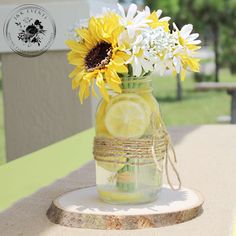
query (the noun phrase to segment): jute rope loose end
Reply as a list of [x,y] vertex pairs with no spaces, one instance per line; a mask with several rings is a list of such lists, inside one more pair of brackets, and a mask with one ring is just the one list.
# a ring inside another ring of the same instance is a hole
[[[155,141],[154,141],[158,131],[160,130],[160,127],[157,127],[157,123],[161,125],[160,126],[165,134],[166,154],[165,159],[165,169],[167,180],[168,183],[172,190],[177,190],[181,189],[181,185],[182,185],[180,176],[177,170],[174,163],[178,163],[177,162],[177,160],[175,151],[172,143],[165,125],[160,116],[157,116],[157,114],[153,113],[151,118],[152,122],[152,127],[154,131],[153,138],[153,144],[152,151],[153,159],[156,160],[155,143]],[[169,175],[169,171],[168,164],[169,162],[177,178],[178,182],[178,186],[177,188],[173,185]],[[174,162],[171,160],[170,151],[172,152],[174,160]]]
[[[176,163],[177,161],[176,156],[172,143],[169,143],[169,145],[167,145],[166,153],[165,164],[165,168],[167,179],[169,185],[173,190],[177,190],[181,189],[181,185],[182,185],[181,181],[180,176],[175,166],[170,157],[169,152],[169,147],[172,152],[174,157],[174,162]],[[179,183],[177,188],[175,188],[170,179],[169,174],[168,165],[168,161],[171,165],[172,169],[174,172],[178,180],[178,184]]]

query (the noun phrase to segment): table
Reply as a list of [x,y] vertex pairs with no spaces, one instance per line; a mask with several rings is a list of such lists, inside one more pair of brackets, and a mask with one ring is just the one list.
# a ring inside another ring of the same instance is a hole
[[[221,236],[231,235],[233,226],[234,217],[236,217],[236,180],[235,176],[236,156],[236,125],[205,125],[201,126],[178,127],[169,129],[177,154],[179,163],[178,168],[181,175],[184,186],[194,188],[200,190],[205,197],[204,210],[203,214],[197,218],[191,221],[177,225],[156,229],[146,229],[134,231],[137,236],[151,235],[158,236]],[[36,235],[49,236],[92,235],[101,236],[105,235],[112,236],[126,236],[131,235],[133,231],[105,231],[70,228],[52,224],[45,216],[46,211],[52,200],[62,193],[80,187],[87,186],[91,186],[95,184],[95,173],[94,162],[90,161],[81,168],[74,171],[65,177],[58,180],[46,187],[40,189],[32,195],[19,201],[8,209],[0,214],[0,236],[8,236],[23,235],[29,236]],[[74,152],[70,150],[74,145],[74,150],[78,159],[87,154],[90,159],[92,156],[92,151],[91,146],[85,148],[85,143],[91,142],[93,137],[93,130],[90,130],[55,145],[56,149],[60,148],[61,155],[61,159],[66,160],[64,156],[68,157],[68,162],[72,162],[70,156]],[[34,154],[32,158],[30,157],[23,157],[24,165],[28,161],[32,165],[34,159],[40,158],[44,159],[45,165],[44,173],[41,167],[35,166],[35,171],[39,178],[48,171],[55,172],[57,167],[56,158],[53,154],[57,153],[53,147],[49,147],[51,155],[47,154],[47,148]],[[11,188],[17,187],[9,185],[1,189],[1,194]],[[75,169],[78,164],[74,162],[64,173],[69,172],[69,169]],[[9,173],[1,174],[0,168],[0,179]],[[62,177],[62,173],[57,173],[58,177]],[[50,162],[51,166],[47,166],[47,162]],[[77,143],[79,139],[83,143]],[[47,156],[45,160],[43,154]],[[58,159],[60,163],[60,156]],[[65,161],[65,168],[67,164]]]
[[29,195],[36,191],[40,188],[47,185],[60,178],[65,176],[74,170],[78,169],[82,165],[86,163],[87,161],[92,160],[92,152],[91,154],[94,133],[94,129],[90,129],[80,133],[57,143],[49,146],[31,154],[10,162],[7,164],[0,166],[0,211],[10,206],[14,202],[19,199]]
[[224,82],[226,83],[218,82],[200,82],[202,83],[197,83],[196,88],[197,91],[207,91],[212,90],[227,91],[228,94],[231,95],[231,122],[232,124],[236,124],[236,83],[232,82]]

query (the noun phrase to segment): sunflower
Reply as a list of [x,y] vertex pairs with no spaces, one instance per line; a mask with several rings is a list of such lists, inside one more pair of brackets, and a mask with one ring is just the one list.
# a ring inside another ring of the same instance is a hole
[[80,28],[75,31],[79,37],[79,41],[73,40],[67,40],[66,43],[71,50],[68,54],[68,59],[69,63],[76,66],[76,67],[69,76],[72,80],[72,89],[76,89],[80,88],[79,95],[81,103],[90,95],[90,85],[92,88],[92,94],[96,96],[94,88],[94,81],[99,89],[101,94],[107,102],[109,99],[109,95],[107,89],[108,87],[116,92],[121,93],[121,87],[120,89],[121,80],[118,74],[121,73],[129,73],[125,62],[129,57],[124,51],[124,46],[118,46],[118,39],[120,34],[124,31],[124,27],[120,23],[120,16],[114,12],[107,12],[106,14],[100,17],[94,17],[90,18],[87,28]]

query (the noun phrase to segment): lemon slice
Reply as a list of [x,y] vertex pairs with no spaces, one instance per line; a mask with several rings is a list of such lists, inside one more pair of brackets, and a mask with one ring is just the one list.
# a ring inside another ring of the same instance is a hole
[[119,203],[128,202],[136,202],[141,200],[139,199],[143,199],[143,195],[140,193],[130,193],[114,192],[103,190],[98,190],[98,192],[101,198],[107,201],[111,201],[114,202],[114,201]]
[[151,113],[151,109],[149,105],[145,100],[145,99],[140,96],[140,95],[129,93],[123,93],[125,94],[120,94],[112,98],[108,104],[106,110],[107,111],[116,103],[120,101],[126,100],[127,101],[132,101],[137,103],[142,106],[142,107],[145,111],[147,115],[147,117],[150,117]]
[[103,101],[99,104],[96,114],[96,136],[99,137],[109,137],[110,135],[105,126],[104,121],[105,114],[107,105],[107,102]]
[[[126,160],[126,158],[124,157],[117,157],[119,158],[115,157],[99,157],[99,159],[105,160],[103,161],[97,161],[97,165],[111,172],[116,172],[124,167]],[[123,163],[116,163],[116,160],[118,160],[118,162],[125,162]],[[113,161],[111,162],[106,162],[106,160]]]
[[149,123],[149,120],[145,111],[142,107],[142,106],[135,102],[131,101],[124,100],[116,103],[111,106],[107,111],[105,118],[105,123],[106,127],[110,134],[114,136],[114,137],[137,138],[141,137],[144,134],[147,127]]
[[159,114],[160,112],[159,105],[157,101],[153,96],[154,95],[144,93],[144,94],[141,95],[142,99],[144,99],[146,103],[147,103],[149,107],[152,111],[153,112],[155,112]]

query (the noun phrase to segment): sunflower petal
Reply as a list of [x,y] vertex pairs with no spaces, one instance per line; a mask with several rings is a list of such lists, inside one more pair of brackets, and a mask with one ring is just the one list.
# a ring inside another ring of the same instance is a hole
[[82,104],[84,99],[85,99],[89,92],[88,89],[90,85],[90,83],[86,80],[82,80],[80,86],[79,96],[81,104]]
[[100,73],[99,72],[96,78],[96,83],[99,88],[101,94],[103,98],[107,101],[109,101],[109,95],[106,88],[105,87],[105,83],[103,77],[104,76]]
[[107,80],[111,80],[115,83],[117,84],[121,84],[121,80],[117,73],[111,69],[105,72],[106,81]]
[[80,53],[72,51],[68,53],[67,56],[68,61],[70,64],[82,67],[84,67],[84,60]]
[[84,28],[79,28],[81,29],[77,29],[76,32],[79,36],[85,40],[85,44],[89,44],[90,47],[92,47],[96,45],[96,41],[95,43],[92,35],[91,35],[88,29]]
[[108,79],[107,80],[108,86],[116,92],[119,93],[123,92],[122,91],[120,85],[116,83],[110,78]]
[[77,51],[75,52],[80,52],[80,51],[78,47],[79,43],[77,41],[73,40],[68,40],[65,42],[68,47],[72,50]]
[[126,53],[121,51],[117,51],[115,54],[117,58],[118,57],[123,58],[123,61],[127,61],[130,57],[131,56]]
[[124,74],[128,73],[128,69],[126,65],[121,65],[113,64],[113,67],[117,73],[126,73]]
[[76,67],[69,75],[69,78],[72,78],[76,76],[81,70],[81,68],[80,67]]
[[72,81],[72,88],[73,90],[78,88],[82,79],[84,75],[84,71],[82,71],[78,73]]
[[95,90],[94,85],[94,78],[92,81],[92,90],[91,88],[92,92],[92,95],[96,97],[97,99],[98,97],[98,96]]
[[109,102],[109,95],[105,87],[106,86],[102,87],[99,87],[100,92],[105,101]]

